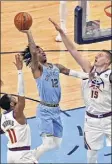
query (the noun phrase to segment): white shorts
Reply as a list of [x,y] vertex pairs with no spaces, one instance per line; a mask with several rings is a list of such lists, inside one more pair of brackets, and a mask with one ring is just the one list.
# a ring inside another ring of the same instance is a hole
[[33,155],[31,150],[19,151],[12,151],[8,150],[7,157],[7,163],[25,163],[29,164],[27,163],[33,164],[37,164],[38,163],[34,156]]
[[84,139],[86,147],[91,150],[98,150],[102,148],[103,148],[104,144],[104,135],[106,138],[106,144],[107,146],[111,146],[111,116],[103,118],[94,118],[86,115],[85,118],[84,133]]

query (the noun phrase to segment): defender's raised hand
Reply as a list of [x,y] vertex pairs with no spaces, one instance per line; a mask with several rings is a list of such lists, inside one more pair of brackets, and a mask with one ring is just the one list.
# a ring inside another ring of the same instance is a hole
[[17,70],[22,70],[23,66],[23,61],[21,56],[19,55],[21,54],[17,54],[16,56],[15,54],[15,62],[13,62],[17,68]]
[[57,23],[55,22],[50,18],[49,19],[49,20],[54,26],[56,30],[60,32],[61,31],[63,31]]

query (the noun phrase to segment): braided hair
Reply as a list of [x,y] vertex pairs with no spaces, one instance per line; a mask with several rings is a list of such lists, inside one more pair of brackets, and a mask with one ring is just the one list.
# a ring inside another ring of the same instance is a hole
[[[23,52],[22,51],[21,55],[23,58],[24,63],[25,61],[26,66],[29,66],[30,68],[31,64],[31,57],[32,59],[29,46],[27,46]],[[35,47],[39,48],[41,47],[37,46]]]

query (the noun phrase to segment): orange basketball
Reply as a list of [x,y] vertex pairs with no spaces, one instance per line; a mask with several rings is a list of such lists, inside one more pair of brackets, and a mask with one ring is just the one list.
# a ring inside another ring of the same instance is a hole
[[27,30],[31,27],[32,23],[32,18],[30,14],[25,12],[21,12],[17,14],[14,19],[14,23],[17,29],[20,30]]

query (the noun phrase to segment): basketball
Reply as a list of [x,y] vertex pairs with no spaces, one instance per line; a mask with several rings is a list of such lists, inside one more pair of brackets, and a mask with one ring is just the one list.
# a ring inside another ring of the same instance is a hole
[[32,22],[32,18],[30,14],[25,12],[21,12],[17,14],[14,19],[14,23],[17,29],[21,31],[22,30],[29,30],[30,26],[31,28]]

